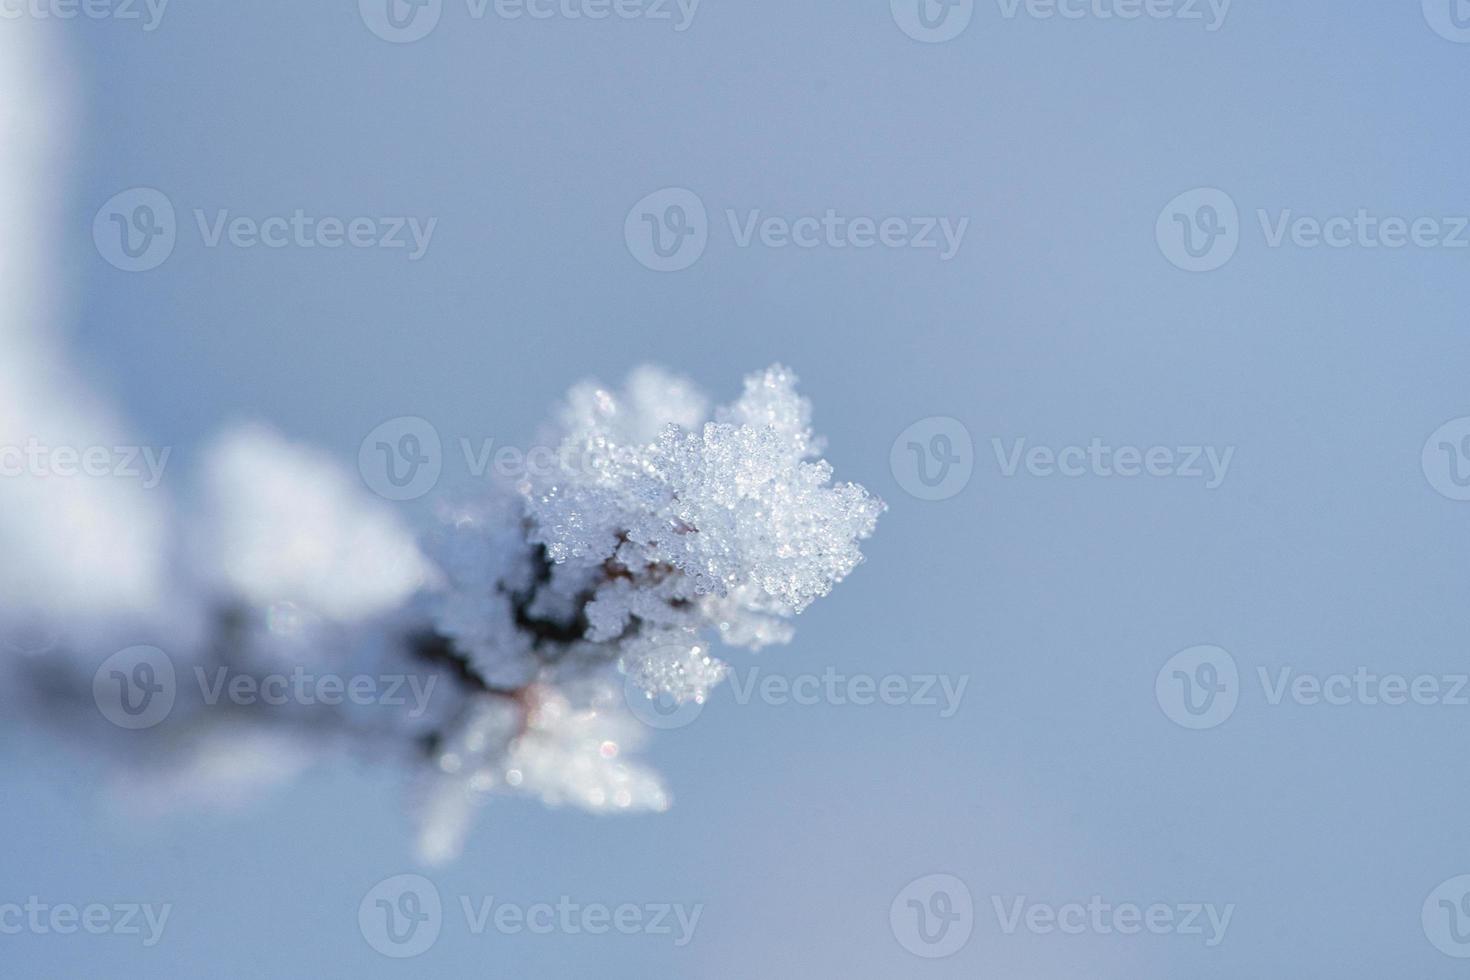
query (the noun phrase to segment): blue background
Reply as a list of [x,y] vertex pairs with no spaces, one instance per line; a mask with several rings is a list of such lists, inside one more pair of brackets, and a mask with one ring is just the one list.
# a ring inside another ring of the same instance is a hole
[[[1197,22],[1009,19],[982,1],[967,32],[943,45],[911,41],[881,3],[705,0],[686,33],[665,22],[472,19],[452,0],[429,38],[394,46],[367,31],[353,3],[172,4],[155,33],[112,21],[54,24],[78,79],[79,139],[65,174],[70,348],[80,369],[123,407],[145,441],[175,447],[170,479],[184,479],[208,435],[234,418],[259,417],[352,463],[363,435],[392,415],[427,417],[446,439],[445,488],[470,482],[454,448],[460,436],[522,445],[569,382],[661,361],[728,398],[744,373],[779,359],[798,370],[837,469],[890,501],[863,568],[800,620],[796,644],[761,655],[767,671],[969,675],[963,708],[737,704],[726,687],[693,725],[652,740],[677,802],[666,815],[607,819],[505,799],[484,810],[462,861],[431,874],[442,893],[518,901],[704,903],[696,940],[681,950],[659,936],[471,936],[452,920],[429,954],[401,963],[377,955],[357,932],[357,901],[377,880],[415,867],[398,774],[371,765],[323,771],[238,813],[128,823],[93,796],[101,765],[33,735],[6,735],[4,897],[174,903],[164,942],[148,951],[126,937],[20,936],[0,939],[7,976],[154,976],[1046,977],[1456,976],[1464,969],[1425,940],[1418,914],[1431,888],[1470,869],[1465,707],[1268,705],[1255,668],[1445,674],[1466,670],[1468,505],[1437,495],[1420,470],[1420,446],[1444,420],[1470,414],[1467,250],[1267,248],[1254,213],[1464,215],[1470,48],[1436,36],[1416,3],[1237,2],[1217,33]],[[189,213],[195,207],[255,214],[438,216],[430,252],[414,264],[401,251],[203,248]],[[723,211],[969,216],[964,247],[946,264],[931,251],[736,248]],[[1226,942],[1206,950],[1200,937],[1003,934],[990,896],[1060,904],[1096,894],[1112,901],[1236,904]],[[990,440],[1237,447],[1227,481],[1001,476]],[[129,275],[102,262],[90,238],[93,212],[115,192],[141,184],[165,191],[181,212],[179,247],[159,270]],[[975,936],[948,960],[916,960],[889,932],[889,903],[909,881],[937,871],[961,877],[976,899]],[[1175,726],[1154,701],[1154,676],[1174,652],[1208,642],[1232,652],[1245,684],[1235,716],[1209,732]],[[1165,260],[1153,232],[1165,202],[1200,185],[1226,189],[1242,210],[1240,252],[1219,271],[1190,275]],[[660,275],[636,263],[622,237],[632,203],[666,185],[693,189],[710,209],[711,244],[692,269]],[[974,436],[975,476],[959,496],[928,503],[903,492],[888,464],[897,433],[926,416],[955,416]]]

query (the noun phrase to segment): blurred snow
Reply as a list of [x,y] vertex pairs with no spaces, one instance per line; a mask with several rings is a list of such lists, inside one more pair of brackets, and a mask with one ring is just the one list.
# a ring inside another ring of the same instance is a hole
[[195,536],[203,549],[198,558],[223,594],[232,594],[258,607],[289,601],[341,621],[359,620],[393,611],[433,578],[433,570],[418,548],[413,532],[386,503],[370,495],[346,469],[319,452],[288,442],[261,425],[247,425],[221,436],[206,460],[203,516]]
[[161,489],[145,489],[138,480],[111,477],[61,478],[22,464],[15,451],[32,445],[46,451],[129,446],[127,427],[69,371],[54,344],[64,294],[54,261],[60,168],[71,101],[55,52],[33,22],[8,20],[0,34],[0,227],[7,229],[0,242],[0,446],[14,447],[3,461],[12,475],[0,476],[0,591],[7,598],[2,616],[10,621],[65,612],[68,616],[160,616],[168,594],[168,504]]

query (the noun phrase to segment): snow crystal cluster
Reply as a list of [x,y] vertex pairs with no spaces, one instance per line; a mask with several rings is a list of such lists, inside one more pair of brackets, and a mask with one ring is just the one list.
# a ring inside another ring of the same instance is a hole
[[[496,682],[517,683],[578,646],[595,645],[595,655],[612,658],[650,695],[701,702],[727,670],[709,651],[709,637],[753,649],[790,639],[789,620],[843,579],[862,560],[857,544],[871,533],[882,505],[855,484],[832,484],[830,465],[815,458],[820,446],[810,430],[810,404],[795,392],[795,375],[778,366],[747,378],[743,397],[702,422],[703,404],[688,385],[648,367],[634,374],[621,397],[589,384],[574,389],[562,411],[558,465],[521,483],[515,506],[493,511],[451,511],[441,555],[452,582],[435,614],[436,626],[468,651],[477,673]],[[528,620],[556,636],[575,635],[576,644],[534,644],[518,624]]]
[[450,775],[466,773],[471,791],[507,788],[593,809],[665,808],[668,796],[656,777],[623,758],[641,734],[624,697],[703,702],[728,671],[712,644],[753,649],[791,639],[790,619],[829,591],[861,561],[858,543],[872,532],[883,505],[857,485],[834,482],[810,426],[810,404],[796,392],[794,374],[778,366],[748,377],[741,398],[709,415],[706,402],[690,384],[651,367],[635,371],[621,394],[589,383],[573,388],[555,419],[556,461],[499,497],[446,508],[431,551],[444,581],[425,598],[430,622],[482,691],[461,732],[438,747],[438,769]]
[[[459,852],[477,804],[495,793],[517,793],[599,812],[666,809],[670,798],[658,774],[632,757],[649,731],[639,715],[644,699],[702,703],[727,672],[724,649],[753,649],[791,639],[791,619],[854,570],[883,505],[859,486],[834,482],[792,373],[779,365],[748,377],[740,398],[714,411],[691,383],[649,367],[634,372],[621,393],[588,382],[571,390],[546,433],[555,460],[513,485],[491,484],[474,499],[441,502],[434,528],[415,536],[388,502],[372,496],[335,461],[254,425],[225,434],[206,457],[188,507],[169,517],[179,539],[163,546],[171,561],[168,611],[140,606],[124,616],[74,613],[56,625],[49,655],[9,657],[6,709],[61,718],[61,706],[83,704],[103,651],[142,641],[165,646],[178,690],[159,742],[121,782],[131,800],[152,811],[161,800],[231,803],[336,757],[396,755],[418,774],[421,854],[443,860]],[[395,708],[297,696],[275,702],[219,700],[226,683],[302,674],[406,678],[416,697]],[[116,745],[93,708],[90,722],[100,741]]]

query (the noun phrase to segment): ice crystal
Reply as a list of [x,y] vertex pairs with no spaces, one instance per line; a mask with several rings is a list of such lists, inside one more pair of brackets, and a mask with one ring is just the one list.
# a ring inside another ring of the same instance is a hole
[[[842,580],[860,562],[859,542],[870,534],[883,505],[857,485],[831,482],[831,467],[814,457],[821,447],[810,428],[810,404],[795,392],[796,376],[779,365],[747,378],[741,399],[715,411],[715,421],[696,421],[688,384],[646,369],[636,373],[623,397],[589,385],[575,388],[563,417],[566,428],[558,453],[560,467],[522,486],[532,541],[543,545],[553,562],[570,567],[568,576],[593,587],[586,609],[589,639],[609,643],[642,626],[713,630],[726,643],[756,647],[790,638],[778,620],[796,615]],[[721,671],[675,652],[662,669],[645,649],[626,659],[655,694],[701,699]],[[655,388],[674,393],[666,402],[651,397]]]
[[[206,457],[201,499],[183,520],[188,555],[176,590],[204,626],[181,634],[170,654],[181,675],[205,667],[254,676],[304,664],[345,675],[405,675],[425,697],[411,711],[304,701],[226,712],[212,709],[184,684],[164,730],[188,731],[189,754],[145,753],[127,784],[147,794],[189,799],[188,786],[206,786],[212,798],[232,799],[290,776],[369,737],[422,764],[419,847],[429,860],[453,857],[468,833],[475,805],[494,793],[512,793],[597,812],[663,811],[670,797],[658,775],[633,757],[648,731],[630,698],[703,703],[728,672],[726,650],[784,643],[791,639],[791,619],[853,571],[883,505],[857,485],[833,482],[793,373],[778,366],[748,377],[741,397],[714,411],[692,383],[655,368],[639,368],[617,393],[592,382],[576,385],[553,413],[547,436],[554,465],[534,470],[516,485],[491,484],[474,499],[441,502],[432,531],[417,540],[387,502],[371,497],[332,460],[255,426],[228,433]],[[11,689],[57,692],[89,683],[91,661],[62,658],[54,671],[29,662]],[[55,704],[37,696],[48,719]]]
[[[704,701],[729,670],[710,643],[754,648],[791,639],[789,619],[828,592],[860,562],[859,542],[871,533],[883,505],[855,484],[832,484],[829,464],[815,458],[822,445],[811,431],[811,405],[796,393],[794,373],[778,366],[748,377],[741,398],[706,417],[707,403],[690,383],[650,367],[635,371],[621,394],[589,382],[574,387],[557,414],[555,466],[520,483],[517,500],[446,511],[436,553],[449,585],[430,600],[434,625],[489,689],[519,701],[522,726],[496,755],[465,751],[463,730],[438,755],[439,767],[452,775],[469,768],[482,787],[532,793],[549,803],[568,803],[592,809],[664,808],[667,795],[656,777],[624,761],[630,716],[606,686],[579,705],[562,692],[566,680],[620,670],[630,690],[680,703]],[[428,849],[448,848],[463,824],[463,793],[450,793],[460,806],[438,803],[443,817]],[[483,726],[490,707],[480,707],[460,728]]]

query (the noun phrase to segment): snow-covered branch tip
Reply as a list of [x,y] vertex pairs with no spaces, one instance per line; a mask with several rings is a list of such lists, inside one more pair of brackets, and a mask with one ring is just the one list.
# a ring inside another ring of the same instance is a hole
[[[739,399],[714,411],[691,383],[651,367],[634,371],[621,393],[588,382],[571,389],[550,424],[556,463],[511,485],[492,484],[478,499],[440,502],[434,529],[416,537],[387,503],[368,494],[333,462],[255,427],[227,434],[209,457],[195,507],[178,521],[188,541],[177,593],[191,596],[199,626],[177,628],[165,653],[131,652],[114,685],[124,699],[138,664],[174,678],[166,721],[149,734],[169,734],[167,764],[132,762],[123,786],[133,799],[149,805],[181,797],[233,800],[335,754],[393,755],[422,775],[420,850],[429,859],[451,858],[462,845],[476,803],[493,793],[522,793],[595,811],[662,810],[670,799],[658,775],[629,756],[643,740],[650,705],[702,703],[728,670],[717,648],[757,648],[791,640],[791,620],[853,570],[884,506],[860,486],[834,482],[792,372],[779,366],[749,376]],[[243,704],[219,683],[246,677],[260,685],[286,673],[409,678],[417,695],[395,710],[297,697]],[[13,658],[14,671],[49,718],[80,684],[112,697],[95,657],[81,654],[107,629],[87,628],[88,644],[60,642],[50,655]]]

